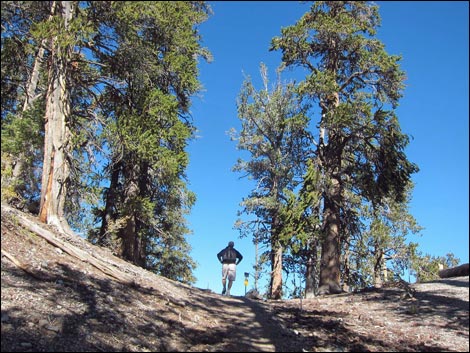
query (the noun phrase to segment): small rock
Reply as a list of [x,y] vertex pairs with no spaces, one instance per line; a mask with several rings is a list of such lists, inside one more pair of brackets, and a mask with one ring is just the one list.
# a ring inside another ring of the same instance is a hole
[[46,325],[45,328],[46,329],[50,331],[56,332],[60,332],[61,328],[59,325]]
[[38,323],[38,324],[40,327],[44,327],[48,325],[49,323],[48,321],[44,319],[40,319]]

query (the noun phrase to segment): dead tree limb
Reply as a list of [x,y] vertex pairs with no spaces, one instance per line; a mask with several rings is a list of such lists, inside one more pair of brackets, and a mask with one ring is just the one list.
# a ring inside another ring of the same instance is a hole
[[[125,273],[114,267],[109,265],[80,249],[57,238],[52,232],[45,229],[17,212],[15,212],[17,219],[22,226],[28,229],[41,237],[54,246],[59,248],[68,254],[80,260],[88,263],[98,269],[105,274],[114,278],[119,282],[127,285],[131,285],[135,284],[134,279],[132,276]],[[5,208],[3,204],[1,208]]]
[[447,278],[465,276],[469,276],[469,263],[468,263],[458,266],[446,269],[440,270],[438,274],[440,278]]
[[42,280],[43,278],[39,275],[29,266],[23,263],[17,259],[12,255],[10,253],[3,249],[1,249],[1,255],[6,257],[7,258],[16,266],[28,274],[37,279]]

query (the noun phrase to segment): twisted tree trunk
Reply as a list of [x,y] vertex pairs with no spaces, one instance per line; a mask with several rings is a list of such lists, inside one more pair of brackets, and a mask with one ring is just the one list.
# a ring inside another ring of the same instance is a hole
[[[69,89],[67,85],[67,65],[71,57],[72,49],[70,45],[61,46],[58,39],[59,34],[51,40],[51,48],[49,68],[49,81],[46,100],[45,131],[45,141],[40,210],[39,219],[45,223],[55,225],[63,232],[71,232],[65,217],[65,201],[70,171],[67,157],[68,151],[69,130],[66,122],[70,117],[70,104]],[[73,16],[73,7],[72,2],[64,1],[57,8],[61,11],[60,15],[62,19],[66,31]]]

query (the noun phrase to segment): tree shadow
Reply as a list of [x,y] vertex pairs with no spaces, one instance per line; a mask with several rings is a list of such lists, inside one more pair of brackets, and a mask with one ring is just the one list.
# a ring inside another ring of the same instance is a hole
[[[130,351],[139,348],[149,351],[200,351],[243,352],[278,351],[370,351],[372,347],[390,351],[443,351],[447,349],[438,343],[426,344],[417,343],[403,338],[391,342],[370,332],[361,334],[347,325],[343,319],[347,313],[310,309],[254,300],[243,297],[225,297],[173,282],[168,287],[170,291],[184,290],[184,299],[179,301],[163,294],[162,290],[139,285],[129,286],[98,275],[83,268],[77,270],[68,264],[58,263],[52,268],[38,272],[38,279],[31,276],[2,259],[2,299],[4,290],[16,287],[15,295],[31,298],[25,305],[5,308],[2,301],[2,327],[1,350],[15,352],[35,351],[39,352],[122,351]],[[422,325],[433,325],[433,318],[440,316],[445,317],[450,329],[468,333],[468,301],[439,295],[429,292],[416,292],[416,296]],[[405,291],[388,289],[373,292],[366,300],[383,303],[400,301]],[[415,316],[403,309],[407,306],[396,305],[393,314],[403,322],[411,321]],[[35,307],[38,297],[44,302]]]
[[[20,295],[34,297],[39,295],[43,301],[36,311],[32,301],[23,307],[17,306],[6,309],[2,306],[2,319],[1,342],[1,350],[15,352],[35,351],[40,352],[116,351],[125,350],[126,347],[120,347],[110,342],[105,342],[89,334],[100,332],[122,334],[120,328],[125,324],[117,309],[118,302],[110,302],[107,295],[119,290],[119,301],[132,302],[132,297],[123,290],[118,289],[123,286],[110,279],[101,279],[89,274],[85,275],[65,264],[60,264],[54,269],[54,273],[50,271],[41,273],[42,281],[30,276],[14,267],[4,266],[2,260],[2,292],[9,287],[15,287],[22,290]],[[46,307],[54,308],[53,312],[43,312]],[[4,276],[12,279],[5,284]],[[101,301],[108,301],[105,305],[98,305]],[[44,305],[44,301],[50,302]]]
[[284,321],[288,324],[291,339],[286,341],[278,346],[279,350],[275,351],[291,352],[296,351],[348,351],[352,352],[369,351],[417,351],[440,352],[448,350],[438,344],[427,344],[417,343],[411,340],[404,338],[391,341],[385,339],[381,339],[380,334],[374,335],[373,332],[362,334],[348,327],[347,323],[342,319],[348,314],[339,312],[335,313],[328,310],[305,310],[298,308],[282,308],[282,315],[285,316]]

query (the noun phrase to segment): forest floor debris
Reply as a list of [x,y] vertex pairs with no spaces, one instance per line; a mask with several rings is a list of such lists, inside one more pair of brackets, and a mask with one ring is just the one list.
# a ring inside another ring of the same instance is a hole
[[[404,288],[396,287],[326,296],[305,300],[266,301],[233,296],[228,297],[166,279],[132,265],[112,255],[109,250],[94,246],[81,238],[59,233],[38,222],[35,217],[2,207],[1,232],[2,259],[1,264],[1,351],[17,352],[150,351],[225,352],[310,352],[333,351],[339,352],[366,351],[469,351],[469,277],[446,278],[436,281],[411,285],[414,293],[411,297]],[[52,244],[37,234],[37,227],[41,228],[69,247],[78,249],[90,259],[77,257]],[[34,231],[22,222],[23,218],[35,224]],[[133,278],[131,284],[119,279]],[[101,263],[97,268],[96,259]]]

